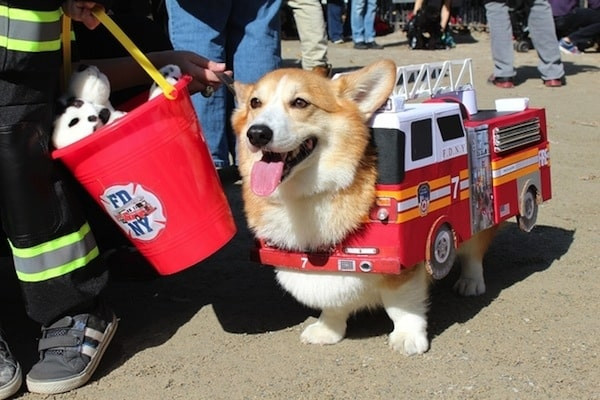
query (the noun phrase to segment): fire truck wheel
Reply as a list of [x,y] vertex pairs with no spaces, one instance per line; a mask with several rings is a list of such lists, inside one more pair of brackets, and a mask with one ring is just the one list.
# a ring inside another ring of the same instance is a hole
[[441,279],[449,273],[455,261],[456,253],[454,235],[449,225],[444,224],[439,227],[436,233],[431,244],[431,251],[429,263],[431,270],[432,277],[435,279]]
[[517,217],[519,228],[524,231],[527,232],[531,231],[535,224],[537,219],[538,205],[536,200],[536,196],[533,189],[529,189],[524,195],[522,199],[521,210],[522,214],[518,215]]

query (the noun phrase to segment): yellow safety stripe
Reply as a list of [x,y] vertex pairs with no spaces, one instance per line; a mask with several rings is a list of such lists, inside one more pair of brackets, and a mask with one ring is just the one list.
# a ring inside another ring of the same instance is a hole
[[99,249],[96,247],[86,255],[70,262],[50,269],[35,273],[24,273],[16,270],[18,280],[25,282],[38,282],[64,275],[84,266],[99,255]]
[[37,11],[12,8],[5,6],[0,6],[0,25],[2,28],[0,38],[0,46],[12,51],[29,52],[45,52],[56,51],[60,49],[60,21],[63,14],[61,9],[49,11]]
[[0,17],[6,17],[12,19],[25,21],[32,22],[56,22],[61,18],[62,14],[62,9],[60,9],[49,11],[41,11],[27,10],[14,8],[10,8],[6,6],[0,6]]
[[11,245],[13,256],[21,258],[29,258],[38,256],[78,242],[88,233],[91,231],[89,224],[85,223],[79,230],[70,234],[64,236],[30,248],[16,248]]
[[60,38],[55,40],[42,42],[37,42],[14,39],[10,39],[5,36],[0,35],[0,47],[4,47],[9,50],[27,52],[33,52],[54,51],[60,49],[61,42]]

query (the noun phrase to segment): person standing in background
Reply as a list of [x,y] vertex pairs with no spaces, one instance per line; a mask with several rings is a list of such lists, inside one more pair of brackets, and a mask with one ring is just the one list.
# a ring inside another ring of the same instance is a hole
[[328,65],[327,54],[328,46],[327,33],[323,9],[320,0],[288,0],[287,4],[292,10],[300,41],[302,58],[301,63],[304,70],[312,70],[324,76],[329,76],[332,68]]
[[375,30],[375,17],[377,9],[377,0],[352,0],[350,8],[351,20],[352,37],[355,49],[382,49],[385,47],[375,42],[376,31]]
[[[175,50],[188,50],[202,55],[211,60],[225,62],[228,68],[232,70],[235,79],[244,83],[253,83],[269,71],[279,68],[281,64],[281,53],[279,13],[283,0],[208,0],[204,1],[186,0],[166,0],[169,36]],[[230,117],[234,104],[234,98],[223,85],[209,97],[198,95],[192,96],[192,101],[199,118],[215,167],[222,168],[231,165],[231,161],[235,162],[235,139],[230,126]]]
[[[533,44],[539,58],[538,69],[545,87],[559,87],[565,85],[564,69],[557,40],[551,7],[547,0],[533,0],[527,23]],[[514,56],[512,27],[509,14],[509,8],[505,0],[487,0],[485,4],[486,16],[490,30],[491,50],[494,68],[493,73],[489,78],[489,82],[500,88],[513,88],[516,74],[514,67]]]

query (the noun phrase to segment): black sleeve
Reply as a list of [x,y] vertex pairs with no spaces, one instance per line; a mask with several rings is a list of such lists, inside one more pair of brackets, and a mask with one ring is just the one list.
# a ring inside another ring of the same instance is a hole
[[95,0],[95,2],[104,6],[105,10],[109,10],[112,6],[113,4],[113,0]]

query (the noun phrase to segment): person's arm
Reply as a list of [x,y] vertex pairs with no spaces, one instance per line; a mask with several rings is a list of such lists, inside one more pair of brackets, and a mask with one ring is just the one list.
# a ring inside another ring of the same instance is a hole
[[416,0],[413,7],[413,14],[416,14],[418,10],[420,10],[422,8],[423,2],[425,0]]
[[445,31],[449,22],[451,14],[451,6],[452,0],[444,0],[442,5],[441,12],[440,20],[440,24],[442,31]]
[[[203,91],[208,85],[217,88],[222,83],[213,72],[224,72],[226,68],[225,64],[215,62],[189,51],[167,50],[165,51],[153,52],[146,55],[153,65],[158,69],[168,64],[174,64],[179,66],[184,74],[190,75],[193,79],[187,89],[192,93]],[[143,68],[131,57],[121,57],[119,58],[86,60],[82,60],[78,63],[97,66],[107,77],[110,82],[112,91],[115,91],[127,88],[147,84],[149,87],[153,81]],[[231,75],[230,70],[225,73]]]

